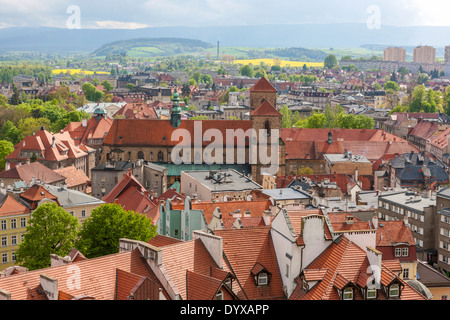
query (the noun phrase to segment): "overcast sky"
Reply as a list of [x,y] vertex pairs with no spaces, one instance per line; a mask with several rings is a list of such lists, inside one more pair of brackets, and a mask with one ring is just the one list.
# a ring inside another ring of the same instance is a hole
[[446,0],[338,0],[269,0],[135,0],[129,1],[115,0],[0,0],[0,27],[23,26],[38,26],[65,27],[75,11],[68,9],[75,5],[79,10],[80,28],[133,28],[171,26],[206,26],[317,23],[346,23],[376,21],[381,25],[402,26],[450,26],[450,1]]

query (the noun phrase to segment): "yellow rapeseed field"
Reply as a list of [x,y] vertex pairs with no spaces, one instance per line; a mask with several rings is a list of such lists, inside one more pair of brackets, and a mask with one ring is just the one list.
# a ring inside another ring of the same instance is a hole
[[246,59],[234,60],[235,65],[236,64],[240,64],[244,65],[251,64],[255,66],[260,65],[261,61],[268,65],[276,65],[278,62],[281,67],[291,66],[289,67],[301,67],[305,64],[309,67],[323,67],[324,64],[321,62],[309,62],[291,61],[287,60],[271,59],[265,58],[267,59]]
[[[85,70],[77,69],[56,69],[52,70],[53,75],[54,74],[67,73],[69,70],[70,74],[83,74],[90,75],[94,74],[94,71]],[[97,74],[109,74],[109,72],[106,72],[98,71]]]

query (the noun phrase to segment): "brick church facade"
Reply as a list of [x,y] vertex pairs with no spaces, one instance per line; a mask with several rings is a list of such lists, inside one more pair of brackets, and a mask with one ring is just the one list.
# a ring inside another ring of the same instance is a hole
[[[278,171],[275,175],[284,175],[284,160],[285,148],[281,136],[281,122],[282,116],[276,109],[276,90],[265,78],[261,78],[250,90],[250,120],[184,120],[180,122],[160,119],[131,120],[125,119],[115,119],[103,143],[101,162],[113,160],[120,161],[130,161],[134,162],[139,159],[146,161],[162,164],[167,166],[176,165],[172,160],[172,152],[176,152],[184,159],[190,159],[191,163],[200,163],[204,165],[208,164],[208,159],[202,158],[203,152],[211,142],[203,135],[207,130],[212,129],[223,136],[223,168],[232,167],[226,159],[226,147],[230,147],[226,144],[227,129],[238,131],[242,130],[247,133],[249,129],[254,129],[258,136],[261,130],[266,130],[269,144],[267,150],[269,157],[271,150],[278,150]],[[250,163],[250,147],[249,139],[241,140],[237,139],[233,145],[234,157],[234,163],[243,162],[239,156],[244,149],[245,153],[245,162],[249,167],[248,171],[252,173],[252,179],[258,183],[262,183],[261,168],[263,173],[270,164],[267,164],[268,159],[259,157]],[[175,99],[171,117],[174,118],[178,117],[177,99]],[[202,147],[193,145],[194,137],[201,134]],[[178,148],[184,145],[183,154],[179,154]],[[211,154],[216,159],[221,158],[222,155]],[[178,137],[179,132],[184,133],[182,138]],[[190,154],[184,154],[184,150],[189,150]],[[272,136],[279,137],[275,142]],[[189,137],[192,141],[183,141]],[[175,132],[178,129],[184,130]],[[207,165],[203,170],[207,169]]]

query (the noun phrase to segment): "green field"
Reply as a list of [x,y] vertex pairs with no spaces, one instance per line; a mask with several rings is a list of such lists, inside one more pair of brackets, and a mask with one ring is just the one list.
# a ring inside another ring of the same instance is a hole
[[134,47],[127,51],[127,54],[131,57],[154,57],[156,53],[157,54],[160,54],[164,52],[164,51],[156,47]]

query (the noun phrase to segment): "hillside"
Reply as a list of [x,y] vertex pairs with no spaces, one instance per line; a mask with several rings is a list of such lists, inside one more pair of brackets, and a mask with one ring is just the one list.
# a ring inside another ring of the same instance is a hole
[[137,39],[123,40],[110,42],[105,44],[93,52],[92,55],[99,56],[105,56],[109,54],[118,54],[127,55],[133,57],[142,57],[165,56],[197,52],[213,47],[212,44],[198,40],[178,38],[139,38]]

